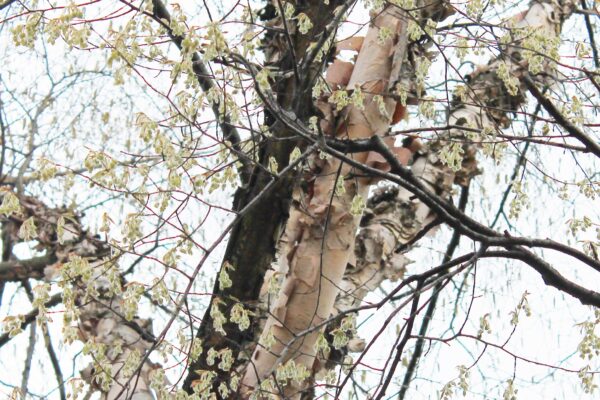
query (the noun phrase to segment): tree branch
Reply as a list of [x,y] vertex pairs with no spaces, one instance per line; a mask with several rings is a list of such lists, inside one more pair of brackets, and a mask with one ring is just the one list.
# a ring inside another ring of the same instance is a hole
[[56,262],[57,260],[54,254],[50,253],[45,255],[24,260],[11,260],[3,262],[0,262],[0,282],[18,282],[27,279],[42,279],[44,276],[44,268]]
[[[241,138],[237,129],[231,122],[229,116],[223,114],[220,110],[221,105],[218,99],[214,99],[211,104],[211,108],[218,124],[223,133],[223,138],[231,143],[232,149],[237,156],[241,164],[239,171],[241,181],[244,185],[248,183],[252,172],[252,160],[245,153],[241,147]],[[132,8],[137,10],[148,16],[160,24],[167,32],[169,36],[178,49],[182,50],[182,44],[186,36],[174,34],[170,24],[171,18],[170,14],[165,5],[161,0],[152,0],[153,8],[153,13],[151,14],[140,9],[127,1],[120,0]],[[197,51],[194,51],[191,56],[192,68],[198,81],[203,91],[207,93],[216,86],[211,74]]]
[[[28,325],[35,321],[37,316],[39,315],[39,309],[35,308],[28,313],[24,316],[24,320],[21,326],[21,329],[25,329]],[[43,305],[47,308],[53,307],[61,303],[62,299],[62,293],[57,293],[50,297],[50,299]],[[0,348],[10,341],[12,339],[8,333],[3,333],[5,334],[0,335]]]
[[577,127],[566,118],[547,97],[545,97],[537,87],[535,83],[528,75],[524,75],[522,79],[530,92],[539,102],[542,106],[556,121],[562,127],[572,136],[579,140],[588,150],[598,157],[600,157],[600,145]]

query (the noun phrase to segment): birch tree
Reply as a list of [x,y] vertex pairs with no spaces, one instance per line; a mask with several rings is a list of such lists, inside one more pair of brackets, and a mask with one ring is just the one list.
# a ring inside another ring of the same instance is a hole
[[594,284],[600,271],[597,204],[599,141],[596,117],[599,60],[595,39],[598,14],[595,3],[565,0],[503,1],[374,0],[282,1],[177,3],[158,0],[61,2],[4,0],[0,5],[2,68],[0,75],[0,222],[2,226],[2,259],[0,263],[0,391],[11,398],[193,399],[280,398],[515,398],[595,396],[598,370],[600,293]]

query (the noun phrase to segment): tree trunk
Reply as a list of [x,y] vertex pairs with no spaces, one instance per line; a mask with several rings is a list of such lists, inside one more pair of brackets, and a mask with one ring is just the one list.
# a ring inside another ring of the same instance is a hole
[[[213,307],[217,307],[222,314],[228,316],[233,306],[240,304],[247,308],[255,308],[265,273],[274,259],[276,243],[287,218],[295,176],[291,175],[282,176],[267,193],[264,189],[273,178],[266,170],[272,157],[281,168],[288,165],[290,155],[295,146],[302,147],[296,140],[289,139],[293,134],[273,118],[269,110],[265,110],[266,118],[265,122],[270,128],[275,140],[261,138],[258,150],[260,167],[255,168],[247,184],[239,188],[235,195],[233,210],[238,211],[258,197],[257,202],[232,230],[228,240],[221,271],[230,266],[234,269],[228,271],[233,284],[227,288],[222,288],[215,282],[213,296],[196,336],[202,340],[205,350],[212,348],[218,351],[227,348],[231,350],[235,359],[247,360],[254,349],[253,322],[250,329],[242,331],[237,324],[230,322],[224,324],[225,336],[213,329]],[[284,24],[278,13],[278,2],[269,1],[260,16],[268,26],[289,32],[283,33],[269,32],[263,41],[266,59],[265,65],[280,71],[289,71],[294,69],[306,53],[311,43],[325,35],[333,35],[330,24],[339,5],[350,6],[354,1],[331,0],[327,5],[321,1],[311,0],[297,6],[297,12],[304,12],[313,23],[313,27],[305,36],[298,31],[293,21],[289,20]],[[298,82],[295,77],[278,78],[272,85],[273,92],[277,94],[278,103],[286,110],[292,110],[299,118],[306,120],[311,113],[312,95],[309,84],[322,72],[324,62],[315,61],[304,71]],[[194,381],[198,379],[198,371],[209,370],[217,374],[214,383],[215,389],[221,383],[229,383],[232,372],[220,370],[215,364],[207,363],[204,350],[203,356],[188,366],[188,374],[184,382],[184,389],[191,393]]]
[[[307,180],[309,186],[299,204],[292,210],[286,231],[288,245],[281,256],[286,258],[289,269],[269,318],[242,381],[242,388],[247,398],[253,390],[260,389],[273,393],[278,386],[283,386],[285,397],[298,397],[313,366],[316,354],[315,343],[321,329],[315,328],[331,315],[338,287],[353,249],[357,223],[362,212],[361,203],[367,196],[369,180],[358,176],[352,167],[330,158],[319,162],[319,170],[313,170],[314,175]],[[393,61],[402,62],[407,43],[406,26],[401,10],[390,6],[383,10],[375,19],[369,29],[347,87],[351,89],[358,87],[365,92],[364,106],[348,106],[337,128],[337,137],[359,139],[383,134],[387,131],[396,103],[391,99],[375,98],[397,83],[391,74],[396,66]],[[291,374],[275,381],[270,377],[280,365],[285,364]],[[368,153],[357,153],[356,160],[363,163],[367,162]],[[382,28],[392,33],[390,38],[381,41],[380,32]]]
[[[412,242],[422,229],[434,220],[435,216],[425,204],[411,197],[411,193],[403,189],[388,188],[376,193],[371,203],[370,215],[364,222],[358,237],[355,251],[356,263],[349,265],[340,285],[341,289],[335,304],[336,312],[342,312],[359,307],[367,294],[377,288],[384,280],[401,278],[406,266],[411,261],[394,251],[403,245]],[[464,97],[455,97],[448,118],[448,125],[464,126],[491,134],[510,125],[511,121],[509,114],[516,113],[525,100],[523,78],[527,73],[528,63],[523,61],[521,43],[518,39],[502,56],[492,60],[487,65],[479,66],[467,79],[468,91]],[[482,141],[491,140],[482,136],[478,139],[468,140],[470,132],[455,128],[418,150],[412,165],[413,174],[441,197],[448,198],[453,183],[464,186],[478,173],[476,157]],[[529,10],[515,19],[518,28],[533,27],[538,28],[550,38],[559,35],[562,22],[572,14],[572,2],[533,1]],[[447,164],[440,156],[440,151],[451,142],[460,143],[461,158],[457,168]],[[347,351],[361,351],[363,345],[361,339],[353,338],[350,346],[337,353],[333,352],[327,364],[329,368],[340,362]],[[517,77],[517,92],[510,92],[497,71],[502,62],[508,64],[509,77]],[[547,73],[549,62],[545,60],[544,65]]]

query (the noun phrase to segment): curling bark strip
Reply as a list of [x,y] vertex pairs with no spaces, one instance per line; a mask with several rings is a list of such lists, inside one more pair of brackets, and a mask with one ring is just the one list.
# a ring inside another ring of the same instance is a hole
[[[356,251],[356,263],[348,267],[340,285],[341,289],[334,307],[339,313],[358,307],[369,292],[376,289],[384,280],[401,278],[409,259],[393,252],[397,247],[412,241],[417,234],[435,218],[435,214],[422,202],[415,198],[406,189],[400,189],[395,198],[376,203],[372,211],[373,215],[364,225],[357,238]],[[523,93],[525,89],[524,77],[528,74],[528,64],[520,53],[525,50],[520,40],[507,47],[502,55],[479,67],[467,77],[468,88],[464,98],[454,97],[447,124],[482,129],[487,127],[495,130],[508,127],[511,122],[509,114],[518,110],[525,100]],[[480,144],[476,142],[467,142],[462,145],[463,159],[459,170],[455,171],[441,160],[438,153],[447,140],[466,140],[466,133],[457,128],[449,130],[444,136],[418,151],[411,168],[415,176],[441,197],[448,197],[454,183],[465,186],[471,178],[479,173],[476,157]],[[532,1],[529,10],[515,18],[515,28],[535,28],[550,38],[559,36],[562,24],[573,12],[574,4],[570,1]],[[502,63],[507,64],[510,75],[518,79],[518,91],[511,94],[498,71]],[[362,341],[356,339],[350,342],[355,344],[354,348],[349,346],[348,351],[361,351]],[[550,63],[545,59],[544,66],[548,69]]]
[[[368,179],[358,177],[353,169],[333,158],[323,160],[315,160],[312,177],[308,177],[308,186],[291,212],[286,231],[288,242],[281,257],[285,257],[289,268],[257,346],[246,370],[241,386],[248,398],[253,390],[261,388],[268,392],[275,392],[278,385],[284,386],[285,397],[297,397],[304,386],[302,371],[312,371],[315,360],[315,342],[320,332],[318,330],[297,338],[296,333],[304,331],[329,318],[347,263],[353,252],[355,234],[362,210],[357,206],[358,200],[366,197],[370,183]],[[338,119],[336,134],[340,138],[361,139],[384,134],[389,127],[396,103],[392,98],[374,97],[385,93],[393,82],[394,60],[404,60],[393,55],[406,51],[406,22],[400,9],[390,6],[377,15],[371,24],[348,83],[347,89],[359,87],[364,94],[364,106],[349,105]],[[290,379],[284,378],[275,384],[270,377],[280,365],[292,362],[300,375]],[[368,153],[357,153],[354,158],[361,163],[367,163]],[[401,161],[406,165],[411,153],[406,148],[400,155]],[[383,29],[390,30],[391,37],[383,39],[379,32]]]
[[[290,154],[298,142],[292,139],[295,134],[277,121],[270,109],[265,108],[265,122],[277,140],[262,140],[257,144],[258,162],[263,165],[254,168],[248,184],[238,188],[234,197],[233,209],[239,211],[251,203],[255,203],[233,228],[230,234],[224,256],[221,271],[225,270],[226,266],[233,266],[235,272],[230,274],[232,285],[228,288],[221,288],[217,279],[213,289],[214,295],[197,332],[197,338],[202,340],[204,349],[232,350],[237,365],[245,362],[254,349],[254,329],[257,324],[256,319],[251,317],[251,328],[244,331],[236,324],[229,322],[224,324],[225,336],[214,329],[214,322],[211,312],[215,306],[226,316],[236,304],[252,305],[256,303],[265,273],[275,257],[277,241],[288,214],[295,174],[284,174],[275,182],[272,190],[267,190],[273,179],[267,168],[271,159],[276,160],[280,168],[288,165]],[[322,33],[332,34],[330,24],[334,23],[338,8],[350,7],[355,0],[332,0],[326,3],[320,0],[303,1],[302,10],[314,24],[309,34],[301,34],[293,20],[284,21],[278,9],[284,2],[268,1],[261,13],[261,19],[268,28],[260,43],[266,58],[263,66],[278,71],[288,71],[295,67],[294,60],[299,61],[296,56],[307,54],[311,44]],[[276,104],[283,109],[292,111],[303,120],[307,120],[312,107],[306,107],[311,101],[311,91],[306,88],[312,77],[321,73],[323,63],[315,61],[309,64],[304,71],[300,71],[300,82],[292,75],[274,79],[271,88],[277,95]],[[220,384],[231,384],[231,372],[219,369],[217,363],[209,363],[207,357],[208,351],[204,351],[200,357],[189,365],[183,388],[189,393],[193,393],[193,388],[199,381],[200,374],[206,371],[217,374],[212,384],[215,394]],[[217,300],[222,301],[221,305],[217,304]]]

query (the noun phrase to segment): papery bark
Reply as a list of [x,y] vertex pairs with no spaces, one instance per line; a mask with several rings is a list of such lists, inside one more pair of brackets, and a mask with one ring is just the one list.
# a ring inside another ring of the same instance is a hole
[[[401,188],[390,186],[382,186],[374,191],[368,205],[368,213],[363,220],[360,232],[357,236],[355,250],[355,263],[349,264],[340,287],[340,292],[334,306],[337,312],[344,312],[361,306],[366,295],[379,287],[384,280],[396,281],[403,278],[406,267],[412,261],[404,255],[409,249],[399,253],[395,252],[399,247],[411,243],[424,227],[433,222],[436,216],[425,204],[416,200],[410,192]],[[415,155],[416,159],[412,165],[413,173],[425,182],[429,188],[437,190],[441,196],[447,197],[452,189],[454,175],[436,167],[426,153],[420,152]]]
[[[252,309],[257,302],[264,275],[274,259],[276,244],[288,215],[295,178],[292,174],[280,177],[270,192],[263,190],[273,178],[268,169],[269,159],[274,158],[281,169],[288,164],[290,155],[295,146],[303,146],[291,138],[295,135],[288,129],[277,123],[270,110],[265,109],[265,122],[277,140],[269,140],[257,136],[258,148],[251,153],[259,155],[256,162],[262,164],[253,170],[248,184],[238,189],[235,195],[233,209],[238,212],[251,202],[257,200],[254,206],[244,214],[241,220],[231,231],[223,260],[223,266],[228,265],[234,268],[230,273],[232,284],[230,288],[220,288],[217,281],[213,289],[214,296],[202,320],[196,336],[202,340],[204,349],[214,348],[215,350],[230,349],[236,359],[236,365],[246,362],[254,348],[254,331],[256,324],[253,320],[250,329],[243,331],[234,323],[224,323],[225,336],[214,330],[211,311],[216,299],[223,302],[218,308],[226,316],[234,305],[240,303]],[[287,20],[285,26],[278,9],[284,2],[268,1],[260,16],[264,24],[270,28],[262,39],[261,47],[265,54],[265,67],[277,71],[292,71],[294,61],[299,64],[311,45],[328,28],[338,7],[343,6],[347,2],[340,0],[331,0],[326,4],[320,0],[302,1],[301,9],[311,20],[313,27],[306,35],[298,32],[294,20]],[[301,119],[306,120],[313,110],[306,105],[312,102],[311,90],[305,87],[322,71],[323,63],[315,61],[307,68],[299,83],[294,76],[289,74],[273,79],[272,91],[277,94],[277,103],[286,110],[291,110]],[[191,393],[198,378],[198,371],[209,370],[217,374],[213,385],[215,392],[220,383],[229,384],[232,372],[220,370],[217,365],[208,363],[205,350],[201,357],[189,365],[183,388]]]
[[[258,345],[253,355],[242,382],[242,388],[247,396],[272,374],[279,365],[293,360],[295,368],[311,371],[315,360],[315,341],[321,330],[312,328],[331,316],[338,287],[353,249],[356,230],[359,217],[350,213],[353,200],[359,197],[366,198],[370,180],[357,177],[354,170],[336,159],[317,160],[319,171],[314,170],[314,180],[308,182],[310,189],[306,191],[292,210],[286,230],[288,243],[282,256],[286,258],[289,268]],[[350,90],[359,86],[364,92],[364,109],[351,105],[345,109],[343,117],[338,117],[337,137],[359,139],[384,134],[388,129],[396,102],[389,98],[383,100],[384,112],[374,99],[375,95],[382,94],[396,82],[392,76],[394,55],[405,51],[407,42],[406,35],[406,24],[399,9],[388,7],[376,17],[369,29],[347,86]],[[280,383],[285,387],[283,396],[297,398],[305,382],[287,381]],[[391,30],[392,38],[381,40],[379,33],[382,26]],[[356,160],[363,163],[367,162],[368,154],[360,153],[355,155]],[[275,342],[267,348],[263,345],[271,335]],[[338,179],[343,180],[343,190],[335,191]]]
[[[123,298],[118,294],[111,294],[115,285],[110,283],[106,273],[109,265],[110,247],[106,242],[86,231],[81,224],[80,217],[63,208],[51,208],[33,197],[21,196],[19,200],[22,211],[2,219],[3,231],[13,244],[24,241],[19,236],[19,231],[26,219],[33,217],[36,227],[36,250],[47,252],[43,258],[49,262],[30,263],[27,272],[28,276],[24,276],[23,262],[15,264],[16,273],[11,273],[8,264],[0,277],[6,281],[19,281],[23,279],[43,279],[47,281],[60,279],[61,271],[67,263],[75,257],[81,257],[89,263],[92,271],[92,277],[86,285],[93,285],[92,290],[84,284],[80,277],[75,277],[66,285],[72,290],[78,319],[75,321],[79,337],[82,342],[91,342],[104,345],[112,379],[108,390],[101,390],[96,379],[96,372],[91,364],[81,372],[82,377],[94,388],[100,391],[102,400],[113,400],[127,398],[138,400],[153,400],[154,397],[150,389],[151,373],[159,366],[148,360],[144,362],[139,370],[139,379],[136,375],[131,380],[123,374],[123,365],[133,351],[138,351],[142,358],[153,344],[152,326],[151,320],[135,317],[129,322],[123,318]],[[57,224],[61,217],[65,218],[64,231],[60,238],[57,232]]]
[[[400,188],[394,198],[380,202],[372,209],[373,217],[368,220],[358,235],[356,249],[356,263],[348,266],[341,284],[341,290],[335,304],[336,311],[341,312],[356,308],[363,304],[364,296],[378,288],[385,279],[395,280],[402,277],[402,273],[410,260],[394,253],[396,248],[413,240],[420,230],[436,217],[422,201],[411,199],[411,194]],[[516,112],[524,102],[524,85],[521,79],[519,91],[515,96],[509,93],[497,72],[500,63],[508,63],[511,75],[520,79],[527,73],[528,65],[522,60],[520,42],[506,49],[505,56],[493,59],[488,64],[477,67],[475,71],[467,77],[468,89],[465,99],[454,98],[448,117],[448,124],[481,129],[490,127],[493,131],[508,127],[511,122],[510,114]],[[464,186],[480,172],[477,166],[476,158],[481,142],[468,140],[465,132],[456,127],[422,148],[416,155],[412,168],[414,175],[441,197],[449,198],[453,183]],[[533,1],[528,11],[518,17],[517,28],[535,27],[551,37],[559,34],[562,23],[573,12],[573,3],[569,1]],[[462,145],[463,157],[460,169],[454,170],[441,160],[439,153],[449,140],[460,141]],[[358,346],[344,351],[361,351],[361,339],[355,338],[353,342]],[[338,353],[335,362],[341,361]]]

